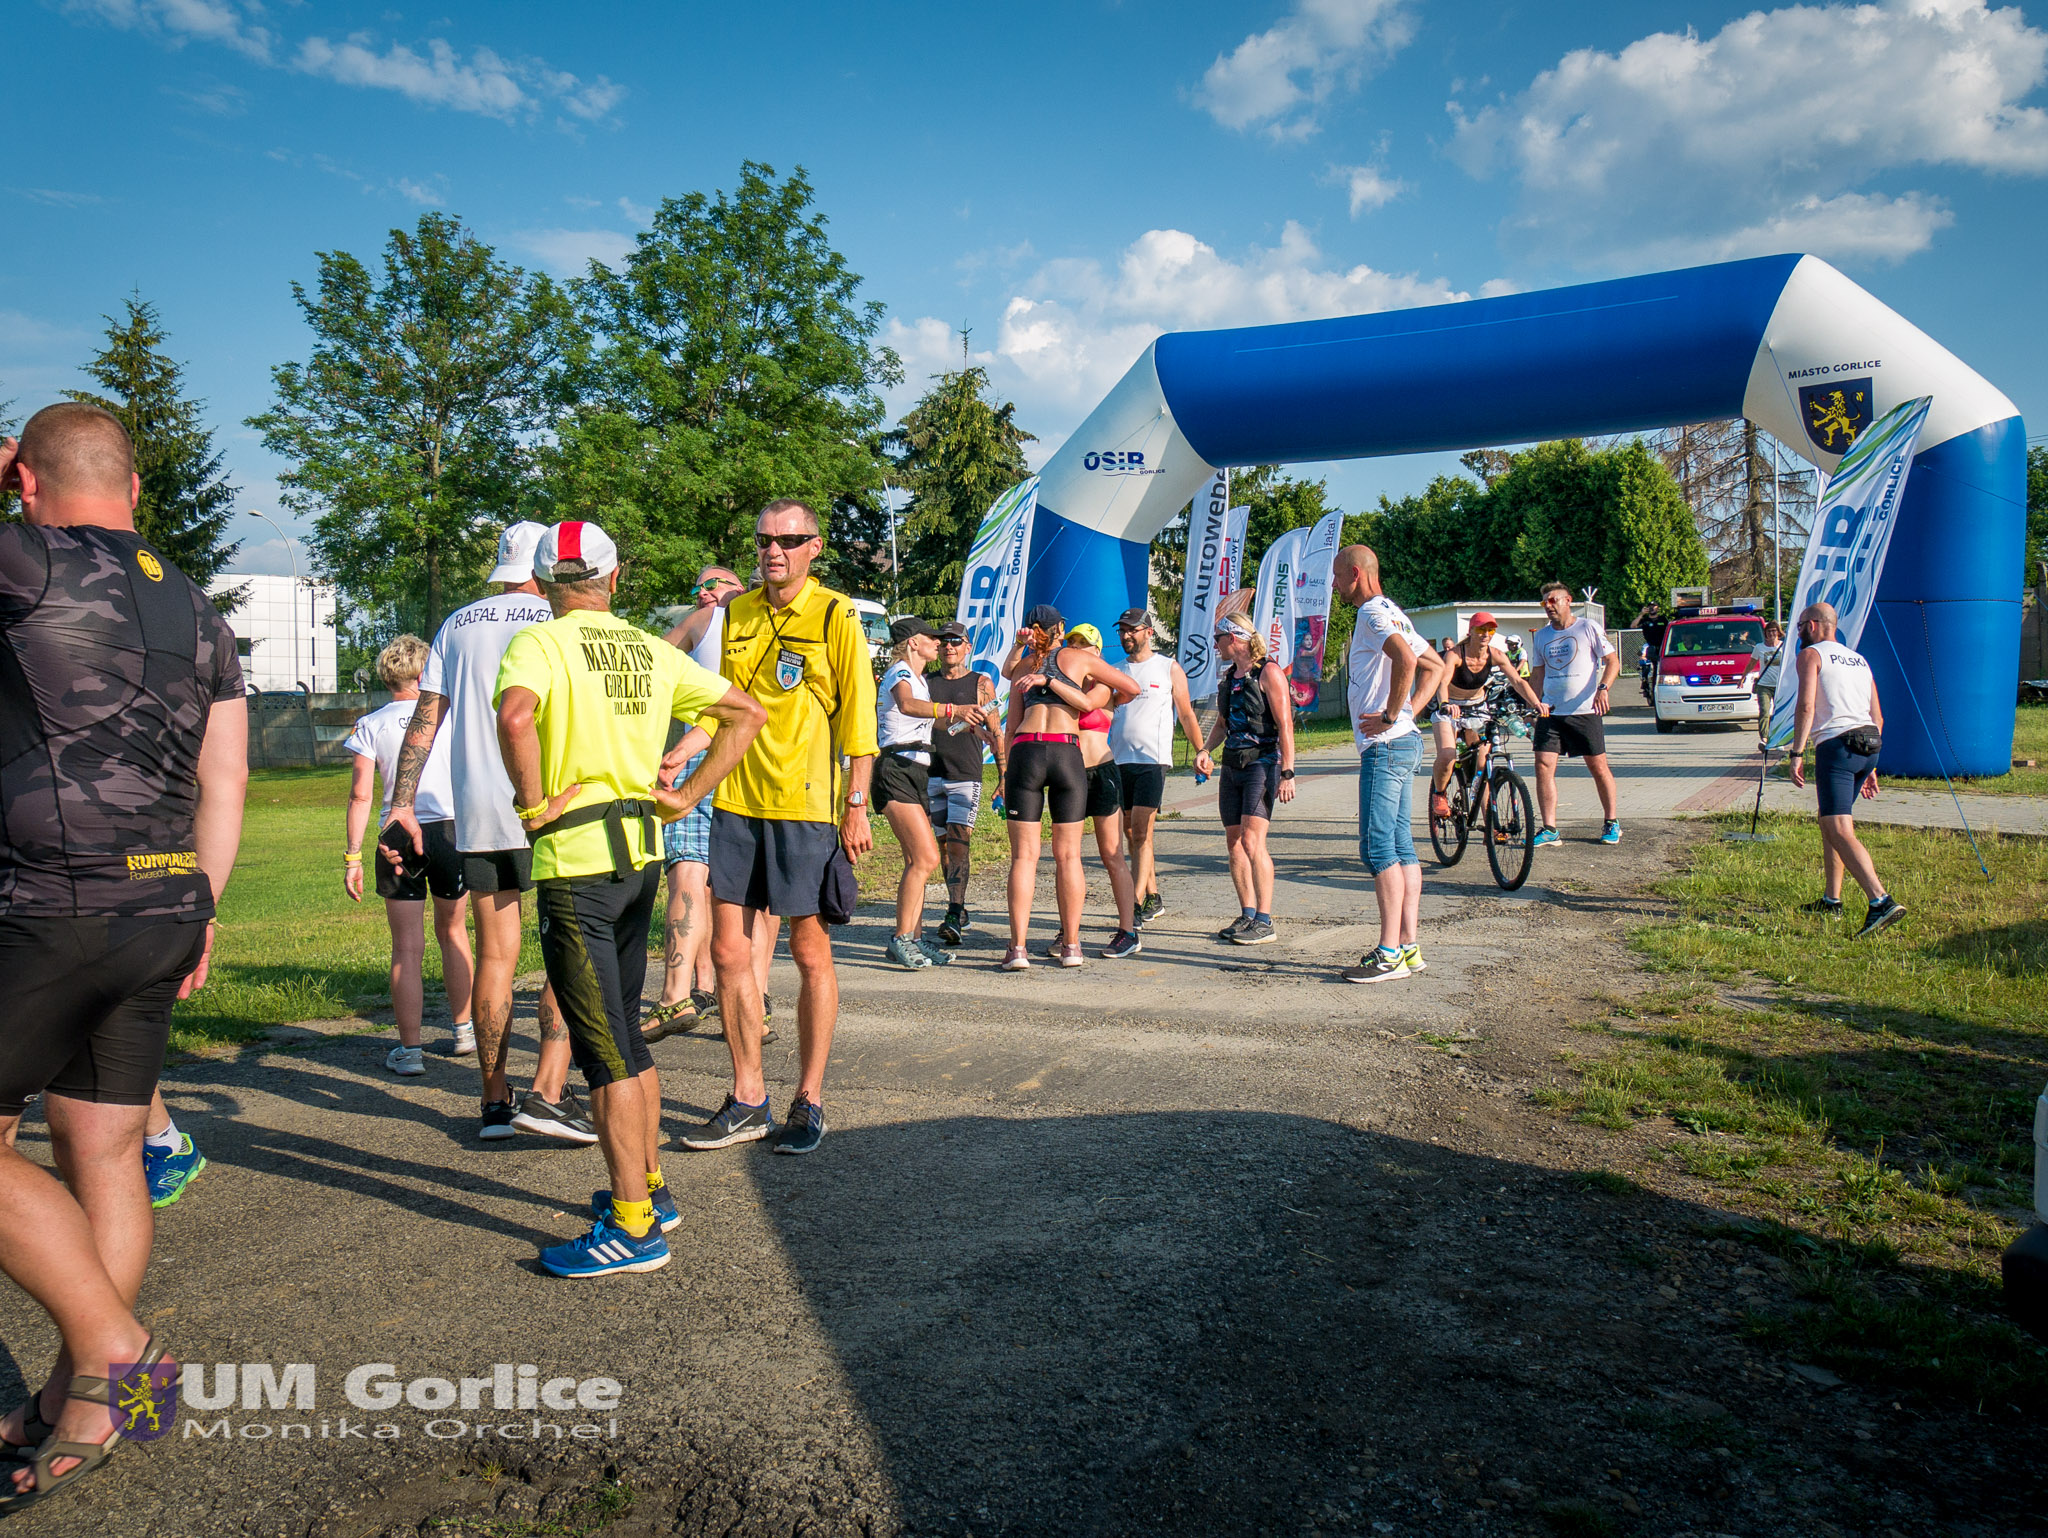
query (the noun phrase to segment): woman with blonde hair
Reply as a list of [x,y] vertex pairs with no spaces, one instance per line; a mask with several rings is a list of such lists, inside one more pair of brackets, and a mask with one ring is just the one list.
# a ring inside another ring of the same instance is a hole
[[[1275,876],[1267,839],[1274,806],[1294,799],[1294,745],[1291,698],[1286,673],[1268,656],[1266,646],[1249,617],[1239,611],[1219,618],[1214,636],[1218,659],[1228,667],[1221,680],[1219,716],[1195,762],[1198,772],[1219,775],[1219,813],[1225,829],[1230,872],[1240,900],[1241,916],[1218,933],[1218,940],[1245,945],[1268,943],[1276,939],[1271,913]],[[1210,752],[1220,740],[1223,745],[1220,771]]]
[[[421,1040],[424,999],[424,903],[430,893],[453,1032],[452,1055],[475,1052],[474,1028],[468,1016],[474,963],[463,911],[462,864],[454,836],[454,807],[447,732],[436,737],[420,779],[415,805],[422,832],[422,850],[416,855],[403,835],[388,846],[400,851],[405,864],[397,871],[383,858],[376,861],[375,890],[383,899],[391,937],[390,989],[400,1042],[386,1057],[386,1068],[404,1077],[425,1073]],[[391,702],[359,719],[344,745],[353,758],[344,859],[344,889],[353,902],[363,900],[363,846],[373,798],[373,775],[384,783],[380,828],[389,830],[392,792],[398,756],[419,695],[419,679],[429,648],[419,637],[405,633],[386,646],[376,660],[376,671],[393,696]]]

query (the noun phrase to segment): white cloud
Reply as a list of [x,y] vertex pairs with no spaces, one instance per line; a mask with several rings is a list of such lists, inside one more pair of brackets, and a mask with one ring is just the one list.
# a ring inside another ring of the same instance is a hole
[[1332,166],[1332,174],[1347,186],[1350,210],[1353,219],[1363,213],[1375,211],[1392,201],[1406,190],[1406,184],[1397,178],[1390,178],[1377,166]]
[[[435,188],[401,177],[394,184],[397,190],[409,200],[419,205],[435,207],[442,206],[446,200],[443,193]],[[436,181],[444,180],[437,177]]]
[[622,196],[617,199],[617,206],[627,219],[642,227],[650,225],[657,210],[649,206],[636,204],[627,197]]
[[1301,139],[1318,131],[1318,109],[1338,91],[1355,91],[1369,69],[1398,52],[1414,35],[1414,20],[1400,0],[1298,0],[1294,11],[1266,31],[1250,34],[1231,53],[1219,55],[1203,76],[1194,101],[1224,126],[1241,130],[1257,127],[1276,139]]
[[1981,0],[1883,0],[1853,7],[1800,5],[1743,16],[1713,35],[1654,33],[1613,54],[1584,49],[1566,55],[1518,96],[1468,116],[1454,101],[1452,155],[1477,176],[1503,166],[1520,178],[1525,206],[1509,227],[1538,247],[1568,255],[1709,257],[1798,248],[1853,259],[1895,260],[1923,249],[1952,218],[1940,199],[1923,192],[1877,193],[1868,185],[1883,174],[1936,165],[2031,176],[2048,173],[2048,112],[2021,103],[2048,75],[2048,33],[2028,26],[2017,8],[1993,10]]
[[634,237],[614,230],[549,228],[519,231],[513,237],[515,243],[552,271],[571,276],[583,276],[592,260],[617,268],[635,245]]
[[381,53],[375,52],[366,37],[358,35],[337,45],[317,36],[306,39],[296,53],[294,68],[352,86],[395,90],[416,102],[507,119],[533,107],[533,102],[499,57],[488,49],[477,49],[468,62],[460,60],[451,46],[440,38],[429,41],[425,57],[402,44],[392,43]]
[[250,20],[249,13],[261,11],[259,6],[242,7],[229,0],[67,0],[63,7],[66,13],[83,16],[123,29],[146,32],[167,37],[178,45],[188,39],[215,43],[261,63],[271,63],[274,35]]

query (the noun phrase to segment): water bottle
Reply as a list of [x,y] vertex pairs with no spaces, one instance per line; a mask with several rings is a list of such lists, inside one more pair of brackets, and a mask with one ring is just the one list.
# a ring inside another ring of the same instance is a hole
[[1000,817],[1004,815],[1005,807],[1004,797],[999,790],[992,798],[991,807],[993,815]]
[[956,736],[967,729],[969,723],[963,718],[957,716],[947,724],[946,731],[949,736]]

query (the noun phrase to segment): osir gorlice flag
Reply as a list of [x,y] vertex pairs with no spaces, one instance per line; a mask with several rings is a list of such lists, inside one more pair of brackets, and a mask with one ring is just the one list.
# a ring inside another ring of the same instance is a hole
[[981,522],[966,560],[956,618],[968,631],[971,649],[970,666],[994,680],[996,709],[1003,709],[1009,688],[1000,668],[1013,643],[1021,618],[1039,479],[1034,476],[1010,488],[997,499]]

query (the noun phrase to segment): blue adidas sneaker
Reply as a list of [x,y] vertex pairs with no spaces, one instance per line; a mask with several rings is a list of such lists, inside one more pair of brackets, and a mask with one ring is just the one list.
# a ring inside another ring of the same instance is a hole
[[1555,828],[1546,827],[1540,830],[1532,841],[1532,847],[1537,848],[1556,845],[1561,842],[1560,837]]
[[[659,1232],[668,1233],[681,1223],[680,1213],[670,1188],[665,1185],[650,1193]],[[593,1192],[590,1209],[593,1219],[609,1218],[611,1212],[612,1194],[608,1188]]]
[[596,1218],[590,1231],[577,1240],[540,1251],[539,1259],[543,1268],[556,1276],[579,1279],[614,1274],[649,1272],[666,1267],[672,1256],[658,1223],[643,1238],[634,1238],[615,1224],[608,1212]]
[[163,1208],[177,1201],[188,1184],[207,1167],[207,1160],[197,1150],[188,1134],[181,1134],[179,1150],[172,1152],[161,1152],[145,1142],[143,1152],[146,1180],[153,1208]]

